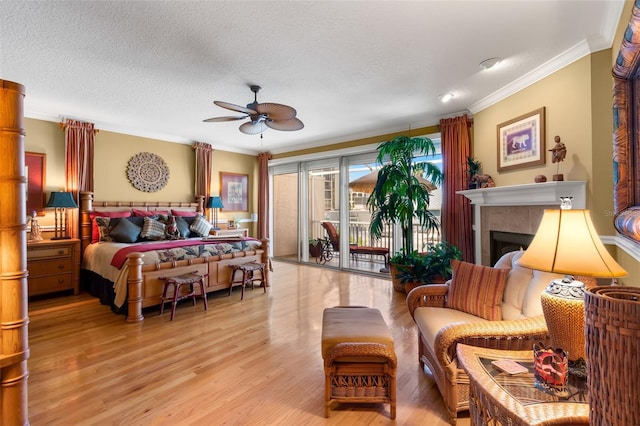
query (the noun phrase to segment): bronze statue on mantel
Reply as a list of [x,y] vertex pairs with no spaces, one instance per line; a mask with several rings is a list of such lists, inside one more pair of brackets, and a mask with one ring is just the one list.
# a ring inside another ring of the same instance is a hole
[[556,174],[553,175],[552,180],[555,181],[563,181],[564,179],[563,174],[559,174],[559,163],[565,160],[567,150],[565,144],[561,142],[560,136],[555,136],[554,140],[556,145],[548,151],[552,152],[552,163],[558,163]]

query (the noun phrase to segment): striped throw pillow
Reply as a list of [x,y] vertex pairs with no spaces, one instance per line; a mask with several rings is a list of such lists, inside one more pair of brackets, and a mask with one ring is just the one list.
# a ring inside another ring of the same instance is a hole
[[212,227],[211,223],[209,223],[203,215],[197,215],[190,227],[190,230],[194,232],[200,236],[204,237],[208,236]]
[[144,222],[141,234],[139,235],[143,238],[150,240],[161,240],[165,239],[165,231],[166,227],[164,223],[161,222],[150,217],[144,217]]
[[448,293],[447,306],[488,320],[502,320],[501,304],[509,270],[489,267],[456,260],[452,260],[453,276]]

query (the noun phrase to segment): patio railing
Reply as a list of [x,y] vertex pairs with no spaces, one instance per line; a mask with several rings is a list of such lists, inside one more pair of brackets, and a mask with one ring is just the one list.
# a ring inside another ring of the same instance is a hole
[[[392,225],[387,225],[384,230],[381,238],[377,239],[372,237],[369,231],[369,222],[354,222],[352,221],[349,226],[348,235],[349,233],[349,243],[361,246],[386,247],[391,250],[393,233]],[[439,231],[431,232],[418,225],[414,225],[413,230],[414,246],[416,250],[420,251],[429,244],[438,243],[441,238]],[[314,221],[310,233],[310,238],[323,238],[327,237],[326,233],[321,224],[322,221]],[[340,230],[337,221],[327,221],[334,224],[340,234]]]

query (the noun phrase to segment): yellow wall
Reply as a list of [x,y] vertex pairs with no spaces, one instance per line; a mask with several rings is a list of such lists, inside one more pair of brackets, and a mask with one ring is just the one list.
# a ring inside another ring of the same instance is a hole
[[[564,162],[559,163],[559,173],[564,174],[565,180],[582,180],[591,181],[592,153],[590,95],[590,59],[586,57],[507,98],[481,111],[474,115],[474,140],[473,155],[482,163],[484,172],[492,176],[497,186],[501,186],[533,183],[536,175],[545,174],[549,181],[558,170],[558,163],[552,164],[549,150],[554,144],[553,139],[557,134],[567,146],[567,155]],[[519,116],[533,111],[541,107],[546,107],[546,148],[544,153],[547,164],[498,173],[497,168],[497,125]],[[587,184],[588,200],[592,199],[590,184]]]
[[390,140],[397,136],[402,135],[416,136],[417,135],[427,135],[441,132],[438,125],[434,125],[427,127],[412,129],[405,131],[381,135],[338,143],[326,145],[305,149],[272,155],[272,159],[277,159],[320,152],[331,151],[359,146],[379,143],[385,141]]
[[[100,131],[95,137],[94,174],[94,191],[96,200],[105,201],[170,201],[191,202],[195,200],[194,180],[195,154],[191,146],[105,131]],[[165,187],[155,192],[145,192],[137,189],[132,185],[127,176],[127,168],[129,160],[140,152],[149,152],[157,155],[164,160],[169,170],[169,178]]]
[[[551,163],[550,153],[546,151],[546,165],[497,173],[497,125],[510,119],[542,107],[546,107],[546,150],[553,146],[553,138],[558,134],[567,147],[567,157],[559,166],[559,172],[564,174],[566,180],[587,180],[587,207],[590,211],[595,227],[600,235],[615,235],[613,224],[612,102],[612,83],[611,70],[619,49],[621,37],[629,19],[632,2],[626,4],[612,48],[595,53],[579,60],[492,106],[474,115],[474,154],[483,164],[484,172],[492,175],[497,186],[531,183],[536,175],[545,174],[549,180],[556,171],[557,164]],[[622,266],[629,272],[629,276],[620,280],[621,285],[640,286],[640,263],[620,248],[608,247]]]
[[[175,201],[192,202],[195,198],[195,180],[194,175],[195,155],[192,146],[106,131],[99,131],[95,137],[94,185],[95,200],[103,201]],[[46,153],[46,187],[47,196],[52,191],[64,190],[65,185],[64,160],[64,134],[58,123],[33,119],[25,119],[25,151]],[[216,150],[213,155],[213,165],[211,193],[216,196],[220,191],[219,176],[221,171],[245,174],[249,175],[249,212],[221,212],[219,219],[249,218],[250,214],[257,212],[257,157],[253,156]],[[140,152],[149,152],[159,155],[165,162],[171,174],[166,186],[157,192],[149,193],[134,188],[127,178],[126,171],[129,159]],[[45,228],[53,226],[53,213],[47,211],[44,218],[39,218],[39,224]],[[251,235],[255,235],[255,223],[245,223],[241,227],[248,227]]]

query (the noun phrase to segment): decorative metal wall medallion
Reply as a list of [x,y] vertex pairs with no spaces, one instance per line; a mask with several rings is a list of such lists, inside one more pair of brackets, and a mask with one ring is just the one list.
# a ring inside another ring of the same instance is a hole
[[127,175],[129,180],[136,189],[146,192],[155,192],[160,190],[165,187],[168,181],[170,172],[168,167],[163,159],[159,156],[155,154],[147,152],[142,152],[134,156],[129,160],[127,168]]

